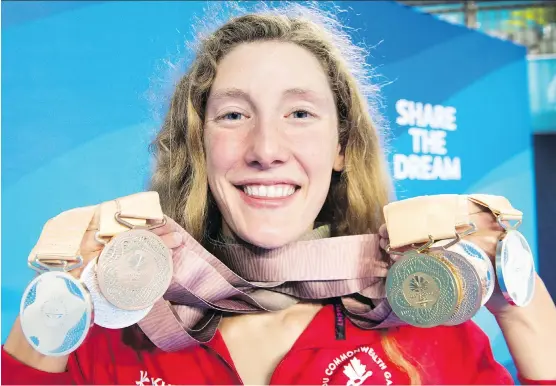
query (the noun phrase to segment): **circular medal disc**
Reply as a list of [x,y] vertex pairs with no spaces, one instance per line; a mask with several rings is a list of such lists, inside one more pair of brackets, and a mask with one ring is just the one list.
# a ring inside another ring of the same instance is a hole
[[519,231],[511,230],[506,233],[504,238],[498,242],[496,257],[496,270],[498,283],[505,298],[511,305],[520,306],[526,306],[532,299],[535,288],[535,270],[533,254],[524,236]]
[[[465,257],[474,267],[480,278],[482,286],[482,297],[481,306],[485,305],[492,295],[495,288],[495,274],[494,267],[488,255],[479,247],[473,243],[463,239],[447,249]],[[433,247],[440,246],[447,244],[451,240],[443,240],[434,244]]]
[[458,284],[451,267],[447,263],[425,253],[418,253],[414,251],[409,251],[389,269],[386,281],[387,298],[396,316],[408,324],[419,327],[433,327],[446,323],[455,312],[458,301]]
[[40,353],[46,356],[65,356],[76,350],[86,338],[91,326],[93,315],[93,307],[89,294],[80,282],[67,273],[53,271],[44,273],[38,276],[29,284],[24,292],[20,307],[20,320],[24,335],[31,346]]
[[461,278],[462,290],[461,302],[457,305],[455,313],[445,325],[459,325],[471,319],[479,310],[481,306],[482,296],[482,284],[480,278],[473,265],[463,256],[455,252],[441,248],[432,248],[427,252],[441,258],[447,259],[457,269],[457,275]]
[[97,268],[97,280],[102,294],[108,301],[118,308],[126,310],[143,310],[152,305],[163,296],[170,284],[173,271],[173,264],[170,250],[165,245],[159,237],[147,230],[130,230],[114,237],[104,248],[98,259]]
[[118,308],[104,298],[99,287],[95,270],[97,262],[96,258],[86,266],[81,275],[81,280],[87,288],[91,296],[95,311],[94,316],[94,323],[102,327],[110,329],[121,329],[137,323],[145,317],[152,309],[152,305],[142,310],[131,311]]

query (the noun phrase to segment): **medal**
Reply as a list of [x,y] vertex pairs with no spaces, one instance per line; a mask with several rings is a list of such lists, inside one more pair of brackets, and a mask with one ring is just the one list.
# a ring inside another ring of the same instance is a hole
[[526,306],[532,299],[535,287],[535,270],[532,252],[524,236],[519,232],[515,230],[507,230],[505,236],[498,242],[496,254],[496,269],[497,279],[502,292],[509,304],[516,306]]
[[139,229],[133,229],[117,235],[106,245],[98,259],[97,270],[97,278],[99,287],[102,294],[111,304],[118,308],[129,311],[142,310],[152,306],[155,302],[163,296],[171,281],[173,270],[173,264],[170,250],[164,244],[160,238],[151,232]]
[[[481,292],[482,294],[481,307],[489,300],[493,293],[495,288],[495,274],[493,265],[488,255],[480,248],[471,242],[461,239],[459,242],[451,246],[447,249],[456,253],[466,258],[472,265],[479,276],[481,283]],[[441,246],[447,242],[443,241],[434,244],[434,246]]]
[[456,275],[457,270],[447,261],[443,261],[433,256],[415,251],[408,251],[390,268],[386,281],[386,288],[387,298],[396,316],[408,324],[419,327],[434,327],[448,322],[455,312],[462,290],[460,280]]
[[67,273],[51,271],[37,276],[28,286],[24,292],[20,307],[20,321],[25,338],[34,349],[45,356],[64,356],[73,352],[83,343],[90,329],[93,315],[93,306],[87,291],[80,282]]
[[471,263],[463,256],[453,251],[442,248],[428,250],[427,252],[440,259],[445,259],[450,262],[457,272],[454,273],[461,279],[461,295],[454,313],[445,325],[457,325],[465,322],[473,317],[477,313],[481,306],[482,296],[482,285],[479,276]]
[[81,275],[81,280],[87,288],[90,294],[94,307],[94,323],[102,327],[110,329],[121,329],[137,323],[145,317],[153,307],[151,306],[141,310],[131,311],[118,308],[104,298],[100,290],[95,270],[96,266],[96,258],[86,266]]

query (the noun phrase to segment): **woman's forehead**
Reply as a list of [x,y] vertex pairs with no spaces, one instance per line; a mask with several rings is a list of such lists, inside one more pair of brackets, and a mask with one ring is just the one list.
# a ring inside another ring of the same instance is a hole
[[329,90],[327,77],[318,59],[309,51],[295,44],[278,42],[262,42],[256,43],[243,44],[235,48],[219,62],[210,97],[215,99],[244,97],[248,94],[256,93],[257,90],[274,91],[280,93],[282,97],[319,99],[323,97],[324,91]]

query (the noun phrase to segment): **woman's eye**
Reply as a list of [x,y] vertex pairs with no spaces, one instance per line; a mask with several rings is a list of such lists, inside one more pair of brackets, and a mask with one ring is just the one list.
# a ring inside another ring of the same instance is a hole
[[243,114],[238,112],[231,112],[222,115],[217,118],[220,120],[240,120],[243,118]]
[[291,115],[293,118],[302,119],[310,117],[311,115],[310,113],[304,110],[296,110],[298,111],[294,111]]

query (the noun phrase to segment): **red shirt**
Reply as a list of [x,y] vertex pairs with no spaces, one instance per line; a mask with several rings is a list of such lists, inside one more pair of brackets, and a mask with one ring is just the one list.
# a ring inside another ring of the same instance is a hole
[[[2,350],[2,384],[117,384],[140,385],[218,384],[242,384],[222,336],[218,333],[210,343],[175,353],[164,352],[160,350],[138,353],[121,343],[121,332],[94,326],[84,344],[70,356],[67,372],[58,374],[45,373],[31,368],[19,362]],[[345,336],[342,340],[337,337],[334,307],[330,305],[323,308],[316,316],[275,369],[269,384],[340,385],[373,385],[408,384],[409,377],[391,362],[381,347],[379,331],[360,330],[349,321],[345,319]],[[419,365],[422,384],[513,384],[513,380],[505,368],[494,360],[488,338],[474,322],[470,321],[456,327],[440,327],[425,329],[408,326],[393,329],[388,332],[403,350],[405,358]],[[535,383],[523,379],[524,383]]]

